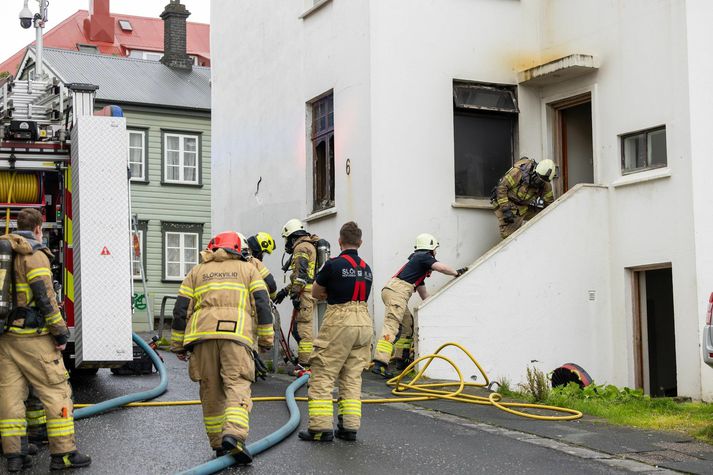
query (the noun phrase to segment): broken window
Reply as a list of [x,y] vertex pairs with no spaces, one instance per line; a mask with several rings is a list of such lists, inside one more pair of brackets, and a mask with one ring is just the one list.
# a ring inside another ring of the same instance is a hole
[[513,165],[515,152],[515,138],[518,109],[513,87],[495,86],[455,82],[453,91],[454,107],[455,184],[455,198],[487,199],[500,178]]
[[666,139],[666,132],[665,127],[660,127],[622,136],[622,158],[622,173],[626,174],[656,168],[667,166]]
[[329,94],[311,103],[312,121],[311,125],[313,164],[313,211],[320,211],[334,206],[334,184],[335,180],[334,165],[334,118],[333,95]]

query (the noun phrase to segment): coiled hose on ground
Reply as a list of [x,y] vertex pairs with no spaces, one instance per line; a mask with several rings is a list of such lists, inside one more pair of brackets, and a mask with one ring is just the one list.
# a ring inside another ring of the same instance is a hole
[[[364,399],[363,404],[400,403],[445,399],[469,404],[490,405],[512,414],[538,420],[561,421],[578,419],[582,417],[582,413],[573,409],[527,403],[503,402],[501,394],[494,392],[485,397],[466,393],[465,388],[484,388],[490,386],[490,380],[481,366],[469,351],[459,344],[450,342],[442,345],[432,354],[420,357],[413,362],[399,375],[387,381],[387,385],[391,386],[394,397],[388,398]],[[148,353],[161,374],[161,384],[153,390],[113,399],[96,405],[78,404],[74,407],[82,408],[75,412],[75,419],[86,417],[120,406],[139,407],[198,405],[201,401],[134,402],[156,397],[165,391],[167,384],[166,368],[156,353],[134,333],[134,341]],[[253,398],[253,402],[286,401],[290,414],[290,419],[284,426],[266,437],[248,446],[253,455],[262,452],[282,441],[299,426],[300,416],[296,401],[306,401],[307,397],[295,397],[295,392],[308,381],[308,375],[304,375],[295,381],[287,388],[285,396],[259,397]],[[485,381],[481,383],[465,381],[461,370],[452,359],[439,353],[449,347],[454,347],[463,352],[478,369]],[[426,370],[435,360],[442,360],[449,364],[458,376],[458,381],[435,383],[420,382]],[[236,463],[231,455],[225,455],[181,474],[199,475],[215,473]],[[523,408],[556,412],[565,415],[543,415],[524,412]],[[421,369],[411,378],[412,370],[422,363]]]

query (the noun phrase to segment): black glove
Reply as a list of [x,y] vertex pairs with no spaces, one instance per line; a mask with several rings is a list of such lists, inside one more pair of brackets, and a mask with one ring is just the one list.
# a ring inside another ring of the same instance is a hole
[[457,276],[455,277],[458,277],[464,274],[468,269],[468,267],[464,267],[459,269],[455,272],[457,272]]
[[255,382],[259,379],[265,380],[269,372],[269,370],[262,360],[260,358],[257,352],[253,350],[253,355],[255,370]]
[[288,293],[287,289],[285,288],[284,288],[277,292],[277,293],[273,299],[273,302],[279,304],[287,297]]
[[299,296],[296,297],[291,299],[293,306],[293,308],[297,311],[299,311],[301,307],[301,304]]
[[506,207],[503,211],[503,218],[505,223],[507,224],[511,224],[515,222],[515,217],[511,209]]

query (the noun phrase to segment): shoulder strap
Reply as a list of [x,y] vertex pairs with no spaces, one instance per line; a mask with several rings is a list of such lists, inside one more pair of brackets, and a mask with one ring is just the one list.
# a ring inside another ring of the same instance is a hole
[[[358,272],[356,274],[356,281],[354,286],[354,290],[351,301],[366,301],[366,284],[363,273],[360,276]],[[366,263],[361,258],[358,265],[354,259],[350,256],[346,254],[342,255],[342,256],[356,271],[359,266],[362,270],[366,268]]]

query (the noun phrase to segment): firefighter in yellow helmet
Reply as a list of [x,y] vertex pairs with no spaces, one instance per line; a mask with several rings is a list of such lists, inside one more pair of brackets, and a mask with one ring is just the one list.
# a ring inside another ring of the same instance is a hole
[[273,275],[263,263],[264,253],[271,254],[276,247],[274,240],[270,234],[265,232],[260,232],[255,235],[251,236],[244,240],[245,245],[244,250],[245,254],[250,257],[251,262],[255,265],[263,278],[268,288],[269,294],[271,298],[275,298],[277,289],[277,285]]
[[290,283],[276,294],[274,301],[278,304],[289,295],[297,313],[293,330],[293,334],[298,344],[298,364],[304,368],[309,367],[309,358],[313,350],[314,316],[314,308],[315,300],[312,295],[312,289],[315,273],[317,254],[315,244],[320,238],[306,231],[301,221],[297,219],[291,219],[283,227],[282,236],[285,240],[285,252],[292,255],[289,263],[290,275]]
[[16,232],[0,238],[10,245],[14,252],[14,288],[16,304],[8,319],[5,332],[0,338],[0,433],[5,456],[8,460],[8,472],[16,472],[31,465],[32,461],[28,455],[26,409],[24,402],[28,396],[28,385],[30,385],[46,410],[46,422],[51,456],[50,469],[59,469],[90,466],[91,458],[77,452],[75,441],[71,389],[61,352],[66,346],[69,336],[69,332],[58,307],[53,287],[49,259],[53,257],[42,241],[42,215],[37,209],[25,209],[18,214]]
[[[354,441],[360,425],[362,373],[369,363],[373,330],[371,317],[367,305],[373,279],[371,268],[359,256],[357,251],[361,244],[362,230],[353,222],[347,222],[340,230],[339,244],[342,251],[339,256],[327,261],[317,275],[312,294],[318,300],[327,299],[327,308],[317,337],[314,341],[314,350],[310,359],[312,373],[308,393],[309,424],[307,430],[299,433],[299,438],[306,441],[331,441],[335,435],[342,440]],[[338,429],[333,433],[333,413],[332,392],[336,381],[338,385]]]
[[[263,349],[272,348],[274,333],[267,289],[257,269],[246,261],[243,255],[240,237],[234,232],[223,232],[211,239],[207,250],[201,252],[202,263],[195,266],[188,274],[181,285],[173,313],[171,352],[175,352],[180,360],[189,360],[189,377],[200,384],[200,393],[205,428],[210,444],[218,457],[231,452],[239,464],[248,464],[253,460],[245,445],[249,427],[249,414],[252,408],[251,385],[255,377],[252,349],[255,342]],[[257,326],[251,317],[253,301],[257,316]]]
[[423,300],[428,299],[428,294],[425,284],[425,279],[430,276],[433,270],[456,278],[467,271],[467,267],[456,270],[442,262],[437,261],[435,255],[440,242],[431,234],[423,233],[416,237],[414,251],[409,257],[407,263],[402,266],[382,290],[381,296],[385,307],[385,313],[381,337],[377,342],[373,363],[372,372],[388,379],[394,375],[388,371],[388,365],[394,353],[396,345],[400,342],[398,367],[404,368],[411,356],[411,348],[413,340],[413,317],[407,305],[413,293],[417,292]]
[[493,199],[496,205],[495,214],[498,220],[500,234],[503,239],[510,235],[538,213],[542,209],[550,205],[555,200],[551,183],[556,175],[556,168],[553,160],[545,159],[538,163],[524,156],[501,178],[496,187]]

